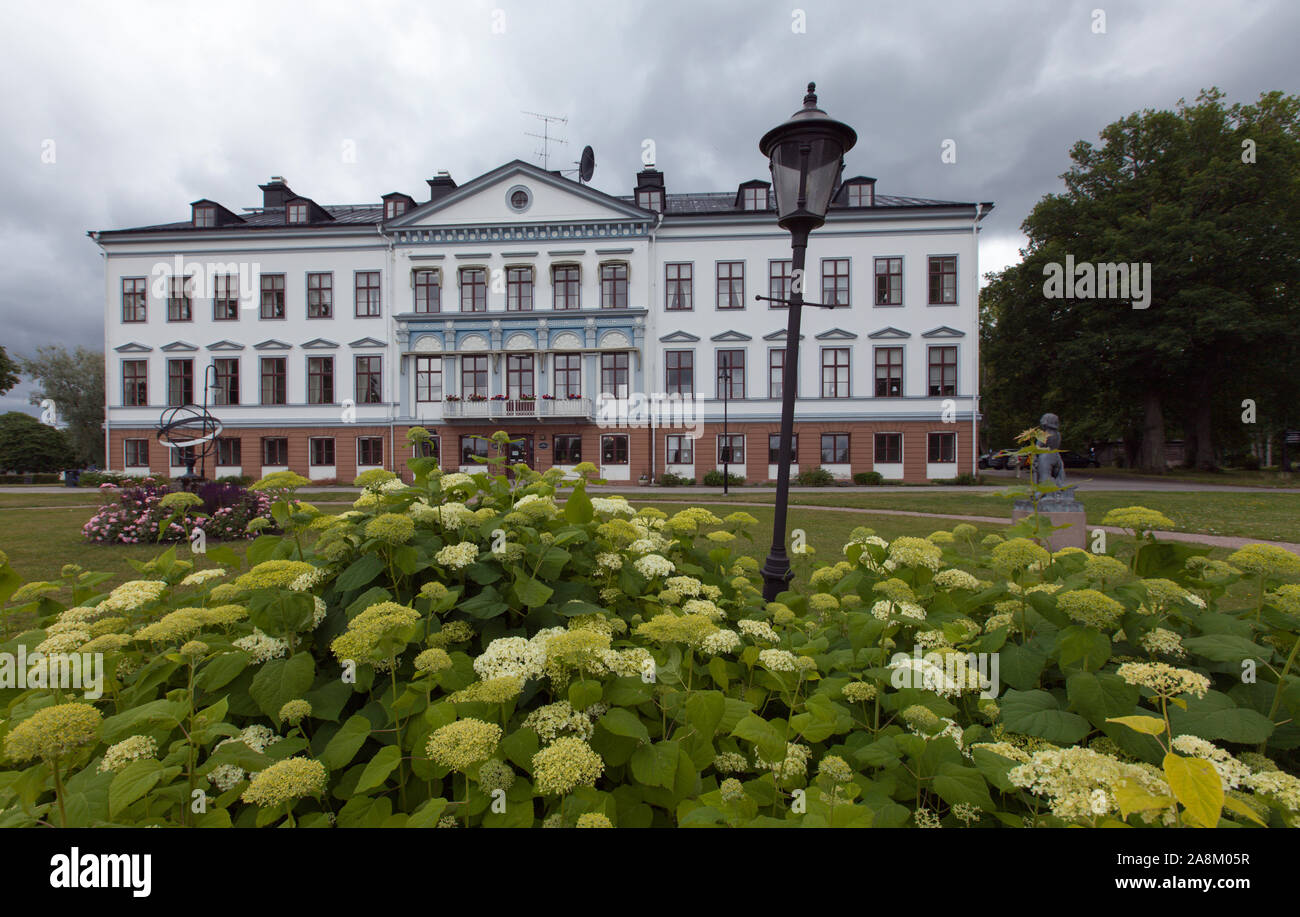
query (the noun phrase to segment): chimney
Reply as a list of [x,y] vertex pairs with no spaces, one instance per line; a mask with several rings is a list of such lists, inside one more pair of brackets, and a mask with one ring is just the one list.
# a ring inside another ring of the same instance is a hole
[[431,195],[430,202],[435,201],[447,195],[457,187],[456,182],[452,179],[447,171],[443,170],[436,173],[435,177],[426,181],[429,186]]
[[663,172],[648,166],[641,171],[636,176],[637,180],[635,190],[638,192],[645,190],[655,190],[664,191],[665,187],[664,176]]
[[286,201],[295,196],[282,176],[272,176],[268,183],[259,186],[263,193],[263,209],[282,208]]

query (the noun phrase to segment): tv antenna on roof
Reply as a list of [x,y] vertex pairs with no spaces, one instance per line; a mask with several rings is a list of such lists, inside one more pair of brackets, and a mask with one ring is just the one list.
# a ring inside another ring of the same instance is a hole
[[542,149],[534,154],[541,156],[543,168],[548,170],[549,160],[549,143],[554,142],[564,144],[566,140],[550,136],[549,127],[551,123],[567,124],[567,118],[526,111],[522,111],[521,113],[537,118],[543,122],[543,132],[539,134],[532,132],[525,132],[525,134],[542,140]]

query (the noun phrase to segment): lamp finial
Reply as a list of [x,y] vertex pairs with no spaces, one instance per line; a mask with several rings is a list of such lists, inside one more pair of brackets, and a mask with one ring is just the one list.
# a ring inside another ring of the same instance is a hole
[[815,82],[809,82],[807,85],[807,93],[803,101],[805,108],[815,108],[817,104],[817,98],[815,90]]

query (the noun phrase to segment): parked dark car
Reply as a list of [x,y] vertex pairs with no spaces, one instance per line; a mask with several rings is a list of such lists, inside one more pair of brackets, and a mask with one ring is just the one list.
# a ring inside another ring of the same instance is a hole
[[1061,452],[1061,457],[1064,467],[1069,468],[1075,468],[1100,467],[1100,463],[1096,458],[1086,454],[1070,451]]
[[1009,458],[1014,454],[1015,450],[1008,449],[992,450],[980,459],[980,467],[998,469],[1005,469],[1008,465]]

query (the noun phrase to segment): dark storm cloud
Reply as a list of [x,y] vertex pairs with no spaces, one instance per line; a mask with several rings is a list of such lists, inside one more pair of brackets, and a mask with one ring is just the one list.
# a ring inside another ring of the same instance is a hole
[[[425,196],[423,180],[442,168],[462,182],[514,157],[537,161],[528,110],[566,116],[550,167],[568,167],[588,142],[597,151],[596,187],[629,194],[643,139],[652,139],[671,192],[726,189],[765,172],[757,137],[798,108],[804,83],[816,79],[824,108],[860,132],[848,171],[875,176],[882,192],[997,203],[981,239],[981,268],[996,269],[1017,258],[1020,221],[1042,195],[1059,189],[1070,145],[1134,109],[1167,107],[1216,84],[1235,102],[1300,84],[1292,41],[1300,31],[1300,7],[1288,0],[1220,4],[1190,0],[1047,2],[595,2],[478,3],[286,3],[50,4],[10,9],[0,69],[4,131],[0,136],[0,343],[19,354],[49,342],[102,347],[104,286],[101,257],[84,231],[185,219],[190,201],[208,196],[236,209],[261,202],[256,184],[280,173],[300,192],[327,203],[373,202],[390,189]],[[0,398],[0,412],[24,405],[26,386]],[[957,163],[939,161],[945,138],[957,143]],[[1093,33],[1095,8],[1105,11],[1106,33]],[[807,32],[793,31],[801,10]]]

